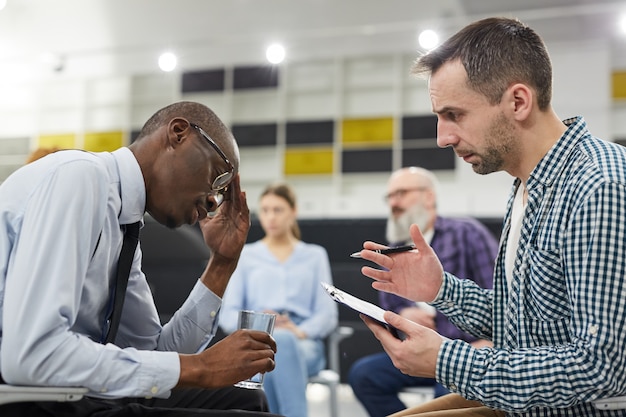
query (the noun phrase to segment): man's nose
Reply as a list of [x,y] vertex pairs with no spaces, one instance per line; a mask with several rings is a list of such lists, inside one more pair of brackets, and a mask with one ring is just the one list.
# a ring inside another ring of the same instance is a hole
[[455,135],[454,130],[447,122],[438,119],[437,126],[437,145],[442,148],[448,147],[456,145],[458,141],[458,137]]

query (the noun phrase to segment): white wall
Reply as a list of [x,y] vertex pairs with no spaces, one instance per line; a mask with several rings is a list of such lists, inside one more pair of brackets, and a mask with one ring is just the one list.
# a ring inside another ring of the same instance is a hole
[[[84,79],[60,76],[37,82],[0,82],[0,179],[21,164],[28,150],[34,147],[35,138],[40,132],[51,133],[81,132],[97,129],[135,130],[157,109],[181,98],[179,77],[175,74],[145,74],[132,76],[115,75]],[[613,63],[609,47],[601,43],[590,42],[585,44],[560,44],[548,45],[554,64],[554,107],[561,118],[579,115],[585,116],[593,135],[607,139],[626,136],[626,106],[611,100],[610,82]],[[384,217],[386,213],[383,197],[387,178],[385,174],[342,175],[338,174],[315,177],[291,177],[287,179],[298,191],[301,217]],[[458,159],[456,170],[436,172],[441,184],[439,202],[441,213],[447,215],[499,216],[503,214],[512,179],[504,173],[481,176],[474,173],[470,166]],[[387,58],[393,62],[388,68],[392,78],[388,83],[395,93],[387,94],[385,84],[369,92],[373,102],[360,102],[356,112],[368,113],[368,107],[380,112],[381,103],[377,96],[388,101],[390,115],[397,115],[406,110],[428,112],[430,107],[425,82],[408,78],[408,66],[413,57],[395,54]],[[242,178],[252,209],[256,207],[259,194],[267,182],[282,179],[282,149],[243,149],[242,154]],[[212,107],[228,123],[234,118],[256,117],[260,120],[285,117],[288,112],[295,112],[298,117],[307,117],[307,106],[276,110],[262,99],[233,103],[233,96],[201,96],[204,102]],[[345,115],[345,107],[338,110],[308,106],[312,116],[336,112],[337,117]],[[324,77],[310,80],[316,88],[333,90],[344,87],[333,82],[326,85]],[[321,68],[336,65],[327,62],[301,64]],[[279,90],[275,105],[280,107],[287,93]],[[315,106],[317,98],[312,93],[311,104]],[[379,86],[381,80],[370,81]]]
[[[579,115],[585,118],[593,135],[610,140],[616,135],[626,137],[626,116],[626,107],[611,102],[611,49],[603,42],[590,42],[586,44],[562,43],[548,46],[553,62],[553,105],[558,115],[563,119]],[[325,178],[290,181],[297,187],[300,203],[300,216],[305,217],[382,217],[387,213],[383,198],[387,179],[386,175],[373,175],[343,176],[340,186]],[[456,171],[435,172],[440,182],[439,207],[441,213],[447,215],[468,215],[482,217],[503,216],[513,179],[507,173],[497,173],[484,176],[474,173],[470,165],[458,159]],[[255,208],[262,184],[249,184],[250,205]],[[249,163],[248,170],[255,171],[254,162],[257,155],[244,153],[243,157],[244,163]],[[421,94],[425,111],[431,107],[426,94]]]

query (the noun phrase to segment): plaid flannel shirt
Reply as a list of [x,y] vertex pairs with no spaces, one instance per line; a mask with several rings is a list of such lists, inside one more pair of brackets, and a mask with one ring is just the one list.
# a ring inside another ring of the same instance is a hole
[[564,122],[569,128],[533,170],[527,184],[528,198],[510,289],[504,274],[505,255],[513,199],[520,182],[515,180],[509,201],[495,271],[493,290],[481,289],[470,280],[460,280],[447,272],[436,306],[461,328],[479,337],[493,339],[495,348],[474,349],[462,341],[443,342],[437,361],[437,380],[465,397],[481,401],[489,407],[504,410],[511,416],[595,416],[626,415],[625,410],[610,412],[597,410],[590,402],[596,399],[626,394],[626,316],[624,310],[626,301],[626,148],[591,137],[583,119],[579,117]]

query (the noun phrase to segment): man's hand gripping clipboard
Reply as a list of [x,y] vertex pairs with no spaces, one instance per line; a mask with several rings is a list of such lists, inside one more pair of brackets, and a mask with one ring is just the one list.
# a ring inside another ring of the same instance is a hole
[[331,298],[337,302],[345,305],[360,313],[364,314],[380,323],[384,327],[388,329],[396,338],[403,339],[404,334],[387,323],[383,316],[386,311],[377,306],[338,289],[332,285],[322,282],[321,284]]

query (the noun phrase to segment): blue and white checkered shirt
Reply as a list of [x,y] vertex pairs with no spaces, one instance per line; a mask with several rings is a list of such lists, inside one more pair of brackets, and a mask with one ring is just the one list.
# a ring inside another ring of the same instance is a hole
[[496,265],[493,290],[480,289],[472,280],[460,280],[446,272],[440,298],[434,304],[461,328],[479,337],[493,339],[495,347],[479,350],[462,341],[446,341],[438,355],[436,379],[465,397],[478,400],[490,407],[507,411],[510,416],[592,416],[625,415],[626,411],[600,412],[590,402],[596,399],[626,394],[626,148],[591,137],[583,118],[565,120],[568,129],[534,169],[527,183],[528,199],[510,289],[505,278],[505,255],[513,198],[520,182],[516,179],[509,201]]

